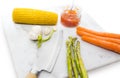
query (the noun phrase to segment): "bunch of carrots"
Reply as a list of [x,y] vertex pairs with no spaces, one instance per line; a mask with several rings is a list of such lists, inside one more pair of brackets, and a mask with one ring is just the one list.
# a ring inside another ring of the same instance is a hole
[[120,54],[120,34],[111,33],[105,32],[99,32],[89,29],[88,29],[80,26],[76,28],[76,32],[80,37],[81,35],[81,39],[87,42],[95,45],[106,49],[110,50],[119,54]]

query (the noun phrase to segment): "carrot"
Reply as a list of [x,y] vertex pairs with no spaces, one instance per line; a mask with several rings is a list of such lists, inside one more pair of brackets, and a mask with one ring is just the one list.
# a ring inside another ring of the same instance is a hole
[[105,37],[116,38],[120,39],[120,34],[111,33],[105,32],[99,32],[92,30],[82,27],[78,26],[80,27],[77,27],[77,31],[82,31],[93,34],[99,36]]
[[80,36],[87,36],[98,39],[104,40],[112,42],[119,44],[120,44],[120,39],[112,38],[99,36],[94,35],[83,31],[77,31],[77,34]]
[[111,42],[99,39],[90,37],[88,36],[82,36],[82,40],[83,40],[90,43],[103,48],[116,52],[116,53],[120,54],[120,45],[116,43]]

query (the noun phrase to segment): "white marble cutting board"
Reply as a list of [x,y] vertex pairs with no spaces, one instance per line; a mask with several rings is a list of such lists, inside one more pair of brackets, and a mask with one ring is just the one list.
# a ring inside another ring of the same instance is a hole
[[[4,14],[4,16],[2,18],[2,22],[6,38],[10,51],[13,61],[17,75],[18,78],[25,78],[26,74],[30,71],[32,66],[34,62],[34,61],[37,51],[36,43],[35,43],[30,40],[29,41],[28,32],[32,25],[28,25],[16,24],[12,22],[11,14],[12,10],[11,11],[11,12]],[[120,60],[120,56],[117,54],[99,47],[92,45],[81,40],[80,37],[77,36],[75,32],[75,28],[66,28],[61,25],[59,21],[56,28],[63,29],[63,37],[64,39],[62,48],[52,73],[43,72],[41,73],[39,78],[63,78],[67,77],[66,57],[66,53],[65,42],[68,37],[69,36],[73,36],[78,37],[81,43],[81,54],[84,62],[87,69],[87,70],[91,70],[107,65]],[[96,23],[87,13],[83,12],[82,13],[81,26],[85,26],[84,27],[99,31],[103,31],[103,29],[98,25]],[[61,8],[60,7],[56,9],[59,14],[61,9]],[[60,19],[59,20],[60,22]]]

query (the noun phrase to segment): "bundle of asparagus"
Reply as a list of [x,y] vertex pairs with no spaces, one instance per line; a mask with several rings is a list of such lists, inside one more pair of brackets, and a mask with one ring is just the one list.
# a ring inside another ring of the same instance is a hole
[[84,65],[82,59],[80,55],[80,42],[76,39],[78,38],[74,38],[70,36],[69,38],[70,39],[66,41],[67,51],[67,59],[68,73],[68,78],[80,78],[78,77],[83,78],[88,78],[88,75]]

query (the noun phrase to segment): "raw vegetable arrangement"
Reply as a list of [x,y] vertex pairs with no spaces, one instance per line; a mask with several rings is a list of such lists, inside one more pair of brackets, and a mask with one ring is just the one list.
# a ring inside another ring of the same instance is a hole
[[71,78],[79,78],[79,74],[80,74],[80,78],[88,78],[88,75],[85,67],[81,56],[80,53],[80,42],[76,39],[78,38],[69,37],[69,40],[66,41],[67,53],[67,58],[68,72],[68,77]]
[[[22,24],[43,25],[41,26],[36,26],[32,27],[31,31],[29,32],[29,36],[31,40],[36,41],[37,41],[37,45],[39,49],[42,45],[42,43],[46,42],[51,39],[52,36],[56,30],[50,26],[54,26],[57,24],[58,20],[58,14],[55,14],[57,13],[41,10],[39,10],[27,8],[15,8],[12,15],[13,19],[14,22],[20,24],[18,23]],[[99,32],[92,30],[79,26],[81,16],[82,15],[78,16],[77,10],[65,10],[61,15],[61,22],[64,26],[69,27],[74,27],[78,26],[76,29],[76,34],[81,37],[82,40],[95,45],[112,51],[116,53],[120,54],[120,34],[111,33],[105,32]],[[67,61],[68,77],[71,78],[88,78],[87,70],[86,69],[80,53],[80,41],[75,37],[69,36],[68,40],[66,40],[66,53]],[[49,27],[45,27],[46,25],[50,25]]]

